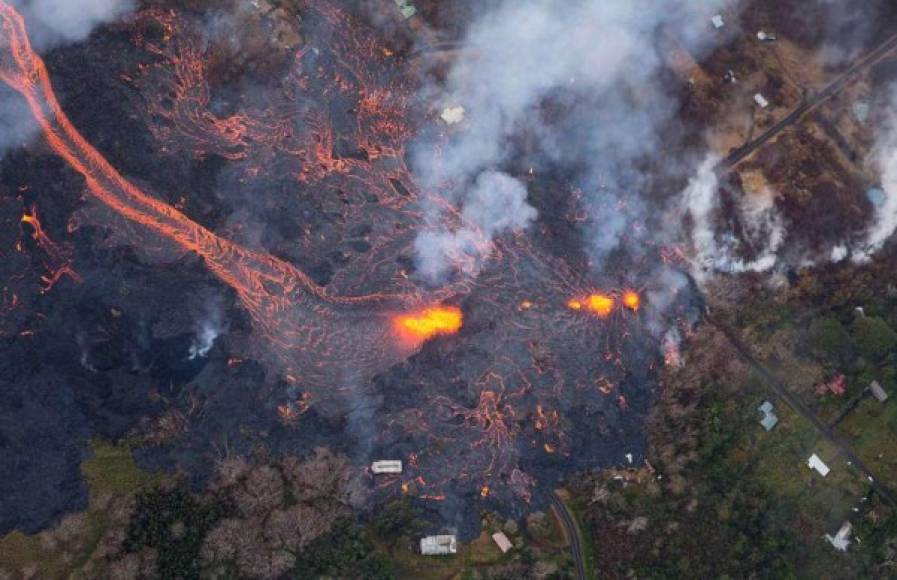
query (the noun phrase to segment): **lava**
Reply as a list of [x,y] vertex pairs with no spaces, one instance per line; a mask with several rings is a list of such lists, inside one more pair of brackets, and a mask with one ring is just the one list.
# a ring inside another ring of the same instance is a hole
[[[373,294],[358,296],[333,296],[292,264],[267,253],[250,249],[221,237],[192,220],[180,211],[148,194],[126,179],[74,127],[56,98],[45,63],[32,49],[22,16],[5,1],[0,0],[0,79],[23,96],[51,149],[85,178],[87,189],[93,197],[115,213],[160,238],[174,243],[181,251],[194,252],[203,258],[209,270],[222,281],[233,288],[263,335],[274,345],[281,362],[289,367],[297,366],[310,387],[331,389],[340,379],[343,368],[352,367],[368,376],[394,364],[409,354],[407,346],[397,345],[390,339],[391,329],[388,319],[380,311],[402,312],[420,301],[416,296]],[[460,323],[460,314],[441,319],[433,333],[443,332]]]
[[439,306],[427,308],[417,312],[396,316],[394,324],[401,336],[417,341],[423,341],[438,335],[453,334],[458,332],[462,326],[463,316],[460,309],[456,307],[446,307]]
[[572,299],[567,302],[568,308],[576,311],[580,311],[584,309],[600,318],[606,318],[612,313],[616,303],[615,299],[611,295],[600,293],[595,293],[581,299],[577,298]]
[[[306,443],[303,428],[362,408],[365,436],[383,456],[407,457],[407,475],[381,484],[385,492],[438,501],[460,494],[506,507],[511,494],[527,502],[543,483],[554,484],[560,474],[602,466],[611,443],[635,439],[645,397],[632,398],[632,413],[622,393],[636,392],[652,380],[650,357],[657,355],[655,338],[639,330],[642,317],[622,315],[640,308],[638,292],[609,286],[584,286],[575,262],[541,247],[540,237],[525,233],[500,237],[476,248],[476,256],[490,256],[483,268],[466,268],[469,252],[452,257],[460,274],[477,269],[476,277],[462,275],[437,291],[420,290],[407,260],[416,233],[430,227],[419,208],[439,203],[450,229],[464,223],[463,213],[448,200],[416,186],[405,162],[404,142],[412,131],[407,76],[398,65],[392,69],[367,30],[328,6],[311,8],[308,20],[322,38],[297,54],[294,65],[277,89],[262,91],[224,117],[213,112],[202,43],[190,15],[147,9],[137,16],[161,22],[165,35],[137,42],[138,48],[155,56],[127,80],[148,106],[141,114],[163,153],[177,159],[223,157],[236,177],[223,181],[222,196],[258,192],[258,204],[268,211],[298,214],[296,197],[304,203],[295,236],[263,242],[271,253],[234,242],[246,223],[236,217],[215,233],[187,217],[201,195],[178,191],[169,205],[124,179],[73,126],[56,100],[43,61],[32,52],[20,16],[4,0],[0,0],[0,78],[24,96],[51,149],[86,179],[87,196],[116,214],[104,226],[130,221],[117,235],[142,236],[133,246],[149,241],[201,256],[210,272],[234,290],[252,323],[252,338],[260,332],[267,342],[227,359],[227,368],[245,370],[243,363],[275,355],[280,379],[290,383],[283,398],[253,414],[254,425],[268,432],[270,418],[281,423],[268,445]],[[340,257],[327,281],[319,283],[278,254],[309,266],[333,252]],[[427,340],[457,334],[466,322],[477,331],[439,344],[438,357],[420,356],[397,366]],[[197,428],[194,437],[228,438],[231,423]],[[463,294],[471,309],[454,307]],[[627,279],[640,280],[639,272],[627,269]],[[235,423],[242,409],[226,412]]]
[[48,272],[41,277],[41,292],[45,294],[49,292],[62,277],[66,275],[76,283],[81,283],[81,276],[71,267],[71,256],[69,250],[53,241],[45,231],[41,223],[36,207],[33,206],[21,216],[20,222],[23,226],[27,226],[32,230],[31,237],[46,256],[45,265]]
[[624,306],[628,309],[633,311],[637,311],[640,307],[641,303],[641,297],[636,291],[628,290],[624,292],[622,300]]

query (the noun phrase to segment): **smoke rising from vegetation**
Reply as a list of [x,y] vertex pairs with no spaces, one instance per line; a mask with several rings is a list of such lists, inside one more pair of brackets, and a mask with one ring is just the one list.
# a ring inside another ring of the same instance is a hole
[[771,270],[778,261],[778,252],[784,242],[786,234],[784,222],[775,205],[775,193],[767,189],[751,194],[747,193],[738,201],[736,218],[742,223],[744,242],[750,246],[752,258],[748,259],[740,257],[739,251],[741,244],[731,232],[718,232],[720,190],[717,169],[719,158],[710,154],[700,165],[682,195],[680,208],[671,212],[673,228],[678,226],[684,216],[688,215],[690,227],[687,237],[693,251],[692,274],[699,282],[716,272],[730,273],[759,272]]
[[[860,261],[868,260],[871,255],[880,250],[897,229],[897,116],[891,107],[888,113],[888,119],[879,132],[874,154],[874,161],[881,175],[881,187],[884,193],[884,201],[876,207],[873,222],[866,234],[862,246],[854,251],[854,259]],[[891,90],[890,101],[892,108],[897,102],[897,87]]]

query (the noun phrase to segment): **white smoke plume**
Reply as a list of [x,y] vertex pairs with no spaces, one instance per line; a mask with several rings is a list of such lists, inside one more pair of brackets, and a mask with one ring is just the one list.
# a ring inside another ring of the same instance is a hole
[[461,269],[465,274],[474,275],[478,272],[491,240],[494,236],[503,232],[524,229],[536,216],[536,210],[526,202],[527,190],[522,182],[498,171],[487,170],[480,174],[469,190],[464,193],[462,215],[464,225],[455,231],[424,232],[414,241],[420,267],[419,271],[427,280],[436,281],[444,277],[452,265]]
[[[668,35],[689,49],[697,49],[714,38],[710,17],[728,2],[721,0],[694,2],[683,0],[575,0],[561,4],[548,0],[505,0],[483,14],[469,29],[465,41],[466,53],[451,68],[444,83],[426,90],[424,96],[438,112],[447,107],[464,106],[465,119],[454,128],[446,143],[421,139],[412,150],[412,167],[420,184],[464,208],[470,196],[467,190],[478,185],[482,172],[508,171],[516,140],[524,134],[536,149],[528,153],[537,166],[542,161],[578,168],[578,180],[596,214],[588,248],[597,266],[619,243],[621,236],[643,211],[638,198],[646,178],[636,167],[638,160],[661,158],[660,127],[675,115],[674,105],[658,78],[665,63],[657,40]],[[470,243],[468,232],[429,231],[417,238],[417,270],[430,279],[458,266],[445,261]],[[487,228],[486,238],[526,224],[527,220],[510,220],[502,228]],[[439,208],[429,208],[430,224],[437,225],[442,222]],[[561,114],[550,116],[545,106],[549,101]],[[628,215],[618,209],[624,199]]]
[[18,9],[28,21],[31,40],[37,50],[42,50],[53,46],[84,40],[99,25],[121,18],[136,8],[136,0],[12,0],[12,5]]
[[892,107],[897,103],[897,88],[891,92],[891,106],[888,120],[878,132],[874,156],[874,161],[881,175],[881,188],[884,193],[884,201],[876,207],[872,224],[866,234],[861,245],[853,250],[852,257],[854,261],[861,262],[869,260],[873,254],[880,250],[891,237],[897,229],[897,115]]
[[203,313],[195,326],[195,333],[188,352],[188,360],[207,357],[218,337],[226,330],[223,302],[220,298],[213,298],[203,303]]
[[[689,238],[693,253],[692,262],[692,274],[697,281],[703,281],[710,275],[718,272],[733,273],[770,271],[779,261],[778,253],[786,237],[785,225],[775,206],[775,193],[767,189],[757,193],[744,195],[737,206],[738,218],[743,226],[743,241],[752,246],[754,259],[746,260],[738,257],[737,252],[740,242],[730,233],[720,235],[716,226],[719,222],[719,185],[716,168],[720,158],[710,154],[700,165],[683,193],[680,206],[689,216],[691,223]],[[681,220],[681,210],[670,212],[677,225]]]
[[690,181],[682,196],[682,203],[691,219],[691,233],[690,240],[693,247],[693,253],[694,277],[699,280],[703,279],[709,271],[713,270],[720,252],[716,242],[716,236],[713,224],[717,205],[719,184],[715,169],[719,159],[711,154],[703,161]]
[[[6,1],[22,13],[28,26],[29,39],[36,50],[44,51],[59,45],[83,40],[99,25],[122,17],[136,7],[136,0],[10,0]],[[0,159],[10,148],[26,145],[38,131],[37,125],[20,96],[0,85]]]
[[744,195],[739,204],[739,217],[743,227],[745,241],[752,246],[756,254],[754,258],[748,261],[737,259],[728,260],[728,264],[722,265],[718,269],[734,272],[758,272],[769,271],[775,266],[779,259],[778,253],[785,239],[786,234],[784,222],[775,205],[776,193],[765,187],[762,191]]

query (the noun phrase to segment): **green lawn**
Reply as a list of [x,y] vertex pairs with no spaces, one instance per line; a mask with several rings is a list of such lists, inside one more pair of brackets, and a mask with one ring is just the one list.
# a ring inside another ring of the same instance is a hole
[[881,483],[893,489],[893,482],[897,481],[897,429],[897,401],[890,399],[883,404],[873,398],[869,397],[850,413],[838,427],[838,431],[848,440],[859,456],[878,477]]

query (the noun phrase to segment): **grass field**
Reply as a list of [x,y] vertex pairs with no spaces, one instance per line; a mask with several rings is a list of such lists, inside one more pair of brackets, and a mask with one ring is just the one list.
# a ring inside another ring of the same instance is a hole
[[880,479],[883,484],[893,489],[897,478],[897,403],[891,398],[883,404],[869,396],[838,425],[838,431],[848,440],[859,456]]

